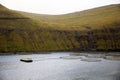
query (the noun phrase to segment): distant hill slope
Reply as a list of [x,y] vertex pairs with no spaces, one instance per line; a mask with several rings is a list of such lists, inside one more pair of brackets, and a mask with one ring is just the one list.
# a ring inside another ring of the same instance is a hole
[[120,23],[120,4],[112,4],[114,5],[110,5],[97,8],[87,10],[79,12],[72,13],[63,15],[41,15],[43,14],[39,15],[41,14],[22,13],[24,15],[37,20],[44,22],[56,24],[63,25],[63,28],[61,29],[69,29],[73,30],[73,29],[77,30],[86,29],[86,26],[88,26],[92,28],[92,29],[96,29],[103,28],[102,26],[105,26],[113,24]]
[[2,5],[0,5],[0,52],[24,52],[51,51],[79,51],[98,50],[107,51],[109,50],[116,51],[120,50],[120,4],[114,4],[116,5],[111,5],[93,9],[88,10],[69,14],[61,15],[45,15],[22,12],[10,10],[6,8]]
[[0,19],[11,19],[15,18],[13,19],[17,18],[21,19],[24,18],[28,18],[24,16],[19,13],[16,12],[8,9],[2,5],[0,3]]

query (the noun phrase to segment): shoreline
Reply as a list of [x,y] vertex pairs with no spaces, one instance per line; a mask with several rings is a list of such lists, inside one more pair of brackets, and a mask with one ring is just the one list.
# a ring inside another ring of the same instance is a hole
[[[116,53],[116,54],[120,54],[120,51],[74,51],[74,50],[62,51],[62,50],[61,51],[25,51],[25,52],[0,52],[0,55],[27,55],[27,54],[51,54],[51,53],[59,53],[60,52],[60,53],[64,53],[65,52],[65,53],[72,52],[76,54],[76,53],[83,53],[83,54],[88,54],[89,53],[89,54],[111,54],[111,52],[114,52],[114,54]],[[113,54],[113,53],[112,54]]]

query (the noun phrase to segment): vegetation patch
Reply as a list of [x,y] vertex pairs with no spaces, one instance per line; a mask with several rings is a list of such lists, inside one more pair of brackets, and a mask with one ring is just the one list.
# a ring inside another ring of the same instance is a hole
[[63,15],[45,15],[28,13],[10,10],[1,5],[0,6],[0,52],[32,52],[51,51],[119,51],[120,49],[120,22],[119,24],[120,18],[120,12],[119,8],[120,4],[115,4],[117,5],[111,5],[84,11]]

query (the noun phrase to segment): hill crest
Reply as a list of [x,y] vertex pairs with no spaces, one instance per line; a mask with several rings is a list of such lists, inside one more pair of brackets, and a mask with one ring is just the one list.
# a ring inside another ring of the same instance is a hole
[[28,18],[19,13],[13,10],[11,10],[7,8],[1,4],[0,5],[0,19],[5,19],[3,20],[11,19],[15,20],[13,19],[26,19]]
[[[91,50],[102,51],[120,51],[120,22],[119,24],[120,18],[120,10],[118,7],[114,7],[110,8],[112,6],[107,6],[102,8],[91,10],[89,10],[85,13],[84,14],[80,12],[78,15],[78,13],[67,15],[54,16],[37,14],[27,13],[5,9],[4,7],[0,7],[2,8],[0,14],[1,19],[0,20],[0,52],[30,52],[49,51],[87,51]],[[22,14],[26,17],[31,18],[29,19],[22,19],[23,18]],[[14,20],[16,16],[17,18],[21,19],[20,20]]]

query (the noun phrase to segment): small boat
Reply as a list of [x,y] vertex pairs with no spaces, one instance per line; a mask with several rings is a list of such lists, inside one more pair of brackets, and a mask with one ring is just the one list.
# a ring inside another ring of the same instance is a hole
[[32,62],[33,61],[32,58],[21,58],[20,61],[27,62]]

